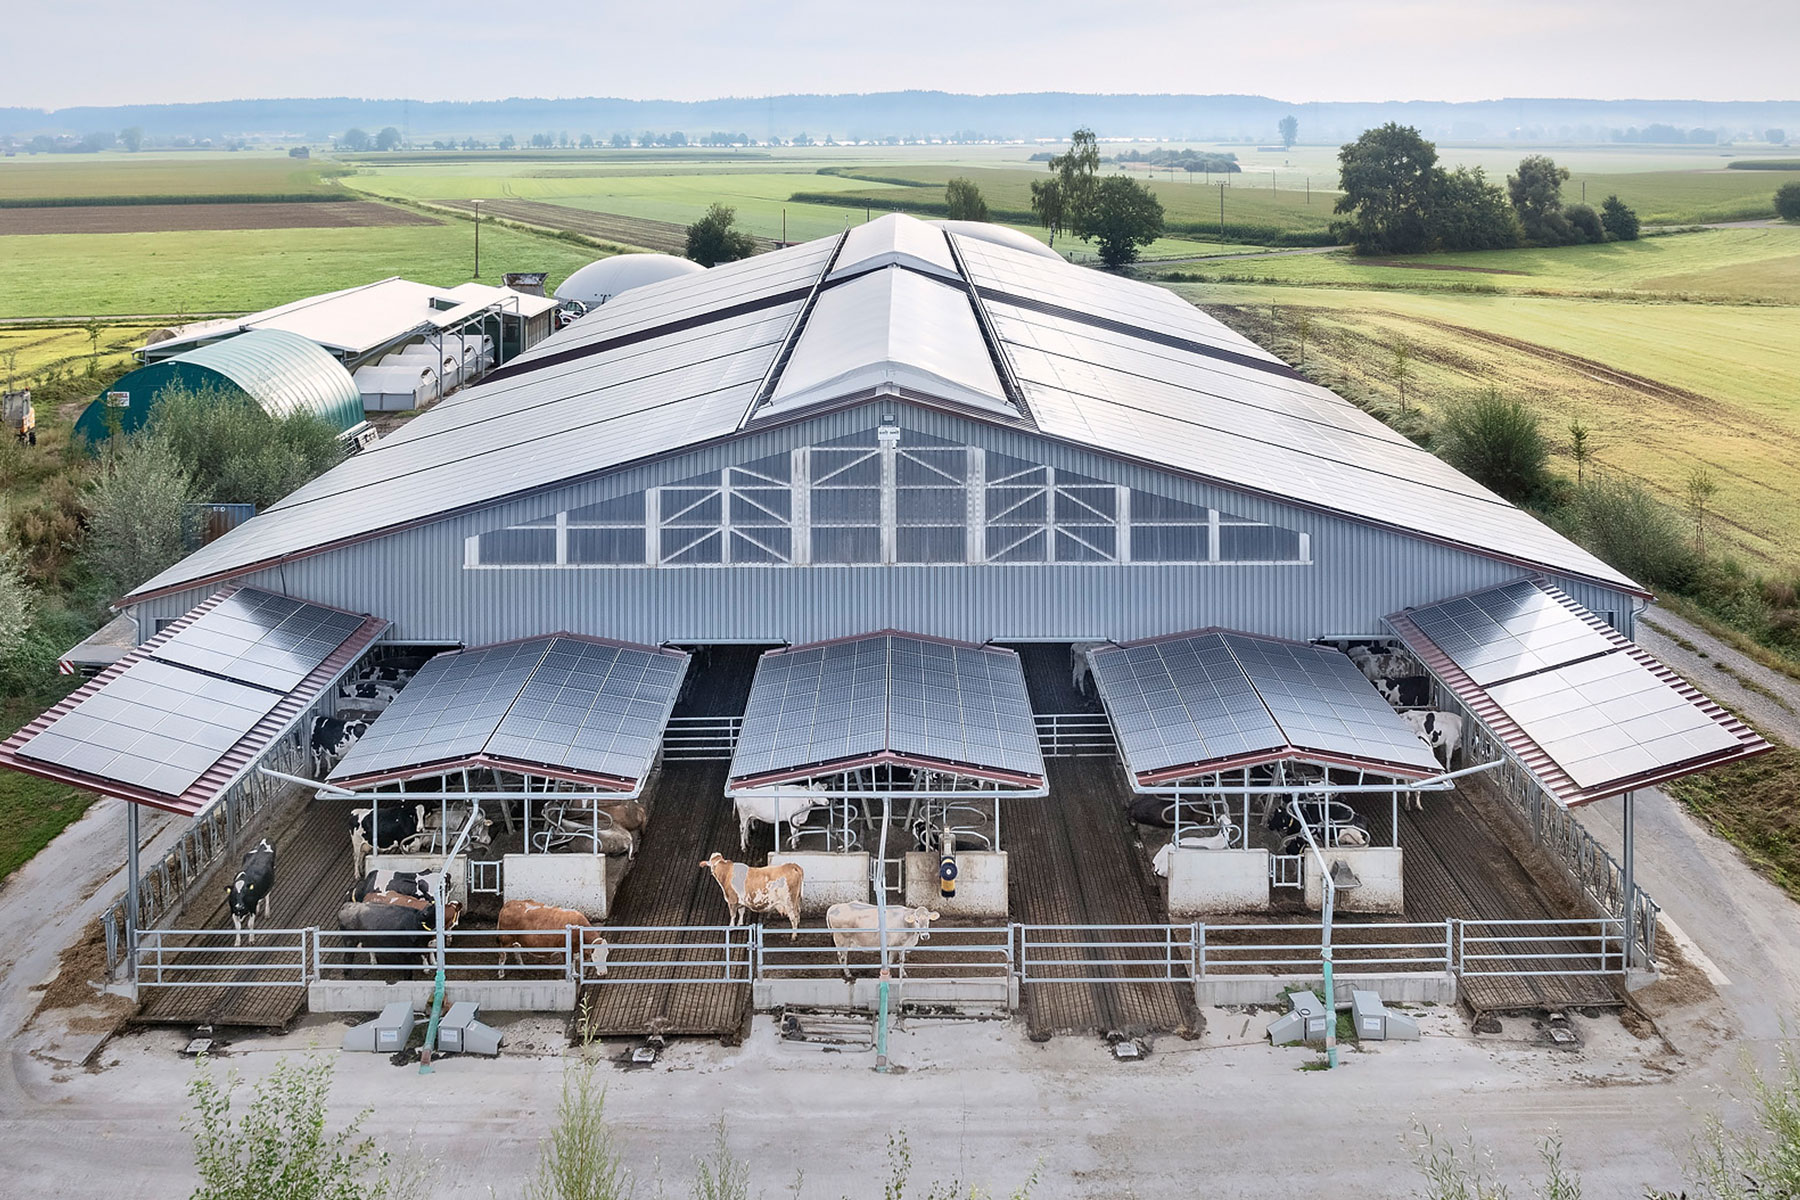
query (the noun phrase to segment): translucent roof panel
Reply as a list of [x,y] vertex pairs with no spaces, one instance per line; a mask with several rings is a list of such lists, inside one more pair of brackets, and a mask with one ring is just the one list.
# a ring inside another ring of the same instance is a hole
[[1410,612],[1412,622],[1477,683],[1489,685],[1615,650],[1623,639],[1603,632],[1596,617],[1591,623],[1529,581],[1524,581]]
[[1427,747],[1344,655],[1329,649],[1242,634],[1207,631],[1091,651],[1093,673],[1129,771],[1143,783],[1163,782],[1281,758],[1308,758],[1345,763],[1400,778],[1421,778],[1438,773],[1439,765]]
[[271,690],[286,691],[296,686],[355,632],[364,619],[353,614],[246,587],[235,592],[153,651],[156,659]]
[[1768,742],[1646,652],[1609,629],[1599,618],[1552,585],[1526,580],[1385,618],[1390,628],[1479,722],[1563,805],[1577,806],[1769,751]]
[[892,266],[835,285],[822,292],[763,413],[787,412],[884,387],[896,387],[1015,418],[1017,414],[1007,398],[965,290]]
[[685,653],[563,634],[439,655],[428,662],[330,773],[332,782],[354,786],[435,773],[474,763],[503,765],[523,772],[587,779],[605,786],[630,785],[648,775],[689,661]]
[[835,280],[887,266],[896,265],[954,281],[961,280],[942,231],[925,222],[894,213],[850,228],[827,280]]
[[134,662],[121,674],[19,747],[20,755],[173,797],[185,791],[284,698],[282,693],[219,678],[150,659]]
[[836,773],[870,761],[888,760],[1025,785],[1042,783],[1043,765],[1021,665],[1014,652],[901,634],[879,634],[768,653],[759,662],[729,775],[734,781],[803,778],[810,773]]

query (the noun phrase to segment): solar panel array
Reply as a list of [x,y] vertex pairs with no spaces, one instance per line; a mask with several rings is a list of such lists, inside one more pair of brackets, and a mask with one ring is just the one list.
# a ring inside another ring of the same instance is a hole
[[1628,653],[1616,653],[1578,662],[1494,686],[1488,693],[1579,786],[1588,788],[1738,747],[1739,739]]
[[898,635],[875,636],[766,654],[759,662],[730,774],[738,779],[892,752],[903,756],[1042,778],[1043,766],[1020,662],[1011,652]]
[[219,602],[22,745],[20,755],[169,796],[178,796],[194,783],[362,626],[362,617],[252,589],[240,589]]
[[686,654],[565,637],[546,637],[441,655],[429,661],[337,765],[330,778],[338,781],[402,775],[487,755],[517,763],[634,780],[647,774],[688,662]]
[[1614,650],[1619,644],[1590,625],[1583,617],[1529,581],[1521,581],[1471,596],[1459,597],[1409,614],[1415,625],[1476,683],[1487,686]]
[[1346,657],[1332,650],[1236,634],[1204,633],[1093,651],[1092,670],[1126,760],[1134,775],[1216,763],[1288,748],[1433,773],[1439,768],[1430,751]]

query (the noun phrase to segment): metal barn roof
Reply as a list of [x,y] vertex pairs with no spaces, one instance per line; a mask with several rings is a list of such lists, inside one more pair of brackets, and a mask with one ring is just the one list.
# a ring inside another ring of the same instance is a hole
[[1345,655],[1328,648],[1232,632],[1205,631],[1092,650],[1089,655],[1094,677],[1129,771],[1141,785],[1155,785],[1282,760],[1297,759],[1368,770],[1399,779],[1424,779],[1442,770],[1431,751]]
[[[963,413],[1277,501],[1298,504],[1534,568],[1641,592],[1627,577],[1168,291],[896,216],[855,242],[855,231],[634,290],[527,351],[455,403],[425,415],[137,589],[132,599],[168,592],[672,454],[739,432],[775,398],[803,393],[808,408],[889,394],[926,403],[946,401]],[[958,279],[946,280],[928,237],[944,238]],[[869,269],[829,281],[846,256]],[[972,317],[988,359],[984,367],[973,359]],[[1005,399],[987,399],[996,379]]]
[[677,699],[689,658],[687,653],[566,634],[437,655],[424,666],[337,765],[328,779],[341,786],[358,787],[480,766],[577,781],[612,790],[632,790],[648,775],[660,748],[664,726]]
[[[115,417],[121,432],[130,432],[147,423],[156,398],[168,387],[184,386],[192,390],[214,388],[246,395],[277,419],[301,412],[316,415],[342,434],[364,423],[360,389],[341,363],[312,341],[278,330],[260,330],[196,348],[127,373],[82,412],[75,430],[95,444],[110,435]],[[126,402],[116,405],[109,399],[124,394]]]
[[220,591],[0,744],[0,764],[37,776],[183,815],[197,814],[211,805],[331,687],[387,628],[388,622],[248,588]]
[[1675,673],[1558,589],[1542,583],[1520,582],[1388,616],[1387,624],[1439,680],[1531,771],[1558,802],[1574,807],[1766,752],[1773,747]]
[[729,773],[733,786],[756,786],[845,772],[876,763],[892,763],[1030,787],[1043,784],[1044,767],[1019,657],[1012,651],[898,633],[879,634],[766,652],[759,661]]

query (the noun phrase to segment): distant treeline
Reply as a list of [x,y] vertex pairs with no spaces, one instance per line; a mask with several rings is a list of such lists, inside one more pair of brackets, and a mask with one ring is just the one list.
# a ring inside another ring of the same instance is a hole
[[1744,170],[1800,171],[1800,159],[1763,159],[1761,160],[1740,160],[1727,163],[1728,168]]
[[287,194],[275,193],[140,195],[53,197],[0,197],[0,208],[11,209],[77,207],[105,207],[159,205],[196,205],[274,203],[326,203],[356,200],[363,197],[347,193],[308,192]]

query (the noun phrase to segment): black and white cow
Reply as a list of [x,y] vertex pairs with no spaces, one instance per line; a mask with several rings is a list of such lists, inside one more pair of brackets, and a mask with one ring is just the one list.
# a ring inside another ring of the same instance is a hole
[[354,702],[352,706],[361,710],[377,711],[384,708],[396,698],[404,684],[372,681],[348,682],[341,685],[339,691],[340,698]]
[[[375,808],[357,809],[351,812],[351,845],[355,877],[360,880],[365,874],[365,860],[371,853],[391,851],[398,848],[402,842],[418,833],[424,824],[425,808],[423,804],[404,805],[397,796],[393,801]],[[375,821],[379,813],[379,828]]]
[[369,870],[351,890],[349,899],[360,903],[373,894],[388,893],[428,900],[435,899],[438,892],[439,873],[381,869]]
[[1417,675],[1397,678],[1381,678],[1372,681],[1376,689],[1391,706],[1400,709],[1423,707],[1431,702],[1431,682],[1429,676]]
[[1383,679],[1396,679],[1414,676],[1418,673],[1416,666],[1407,655],[1395,653],[1379,653],[1364,645],[1353,645],[1346,652],[1364,676],[1372,682],[1377,682]]
[[311,728],[310,745],[316,771],[321,775],[338,761],[368,729],[370,722],[332,717],[314,717]]
[[240,870],[227,890],[227,901],[235,929],[234,945],[253,943],[256,919],[260,916],[266,919],[269,913],[270,899],[275,877],[275,848],[269,840],[265,839],[244,855]]
[[1460,715],[1437,710],[1409,710],[1400,714],[1448,769],[1462,739],[1463,719]]
[[[411,905],[352,902],[341,906],[338,915],[338,928],[352,935],[350,943],[369,954],[371,965],[380,966],[386,957],[392,966],[394,959],[403,961],[413,955],[420,955],[426,970],[435,968],[434,949],[431,939],[419,935],[434,932],[436,927],[436,907],[434,901],[417,908]],[[451,900],[445,907],[445,929],[455,928],[461,913],[461,904]]]

